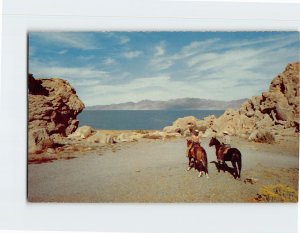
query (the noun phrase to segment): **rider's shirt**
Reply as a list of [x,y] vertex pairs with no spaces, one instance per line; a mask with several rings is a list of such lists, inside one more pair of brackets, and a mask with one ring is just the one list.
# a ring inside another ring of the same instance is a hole
[[230,144],[231,142],[230,136],[229,135],[225,135],[223,138],[224,145],[225,144]]
[[191,138],[194,143],[200,142],[199,143],[201,142],[199,135],[197,136],[193,134]]

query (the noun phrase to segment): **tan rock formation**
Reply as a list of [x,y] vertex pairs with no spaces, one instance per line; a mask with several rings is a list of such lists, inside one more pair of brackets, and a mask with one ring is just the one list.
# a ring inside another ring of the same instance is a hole
[[98,143],[107,144],[112,144],[116,142],[116,139],[111,135],[104,133],[100,132],[102,131],[97,131],[96,133],[89,137],[87,139],[88,142]]
[[246,137],[253,141],[263,142],[266,137],[271,142],[272,135],[292,136],[296,135],[299,130],[300,113],[299,104],[299,82],[300,62],[296,62],[288,65],[282,73],[277,76],[272,80],[268,91],[264,92],[261,96],[255,96],[243,103],[238,111],[232,109],[228,109],[218,118],[211,116],[207,117],[202,120],[199,120],[191,116],[177,119],[172,125],[164,128],[164,132],[184,132],[185,136],[189,134],[186,130],[189,126],[201,129],[205,129],[204,137],[208,137],[214,135],[221,135],[224,129],[232,135],[237,135],[245,138]]
[[78,97],[75,91],[67,81],[58,78],[42,79],[36,79],[29,73],[28,80],[28,129],[29,153],[35,153],[52,146],[54,144],[44,142],[41,138],[48,139],[53,141],[60,136],[64,137],[75,131],[79,123],[76,117],[83,109],[84,105]]
[[[265,92],[260,96],[255,96],[243,103],[237,113],[232,110],[227,110],[224,114],[214,121],[212,128],[216,129],[219,132],[226,129],[229,133],[238,135],[245,134],[253,134],[248,140],[253,140],[254,135],[258,135],[256,130],[266,130],[272,132],[277,135],[295,135],[295,131],[299,131],[299,70],[300,64],[298,61],[297,63],[289,64],[281,75],[280,74],[271,81],[269,91]],[[276,125],[283,125],[283,127],[279,127]],[[291,130],[285,130],[291,128]]]
[[184,132],[190,128],[194,128],[198,125],[197,124],[198,119],[193,116],[186,116],[188,117],[179,118],[175,121],[173,122],[172,126],[168,126],[163,129],[164,132],[171,133],[177,133],[184,134]]
[[82,126],[78,128],[77,129],[74,133],[73,133],[68,136],[71,138],[80,138],[84,139],[87,138],[92,135],[93,131],[94,133],[95,131],[92,127],[88,126]]

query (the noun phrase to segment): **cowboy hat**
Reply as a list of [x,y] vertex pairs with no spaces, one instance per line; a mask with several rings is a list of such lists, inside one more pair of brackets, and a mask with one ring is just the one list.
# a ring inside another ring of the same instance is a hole
[[229,134],[228,131],[224,130],[223,133],[225,134]]

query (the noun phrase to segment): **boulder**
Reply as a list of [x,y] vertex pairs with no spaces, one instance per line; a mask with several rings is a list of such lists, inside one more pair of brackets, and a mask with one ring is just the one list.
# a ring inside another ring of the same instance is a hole
[[28,150],[29,154],[38,153],[40,153],[47,149],[52,147],[54,146],[54,142],[53,141],[48,134],[44,128],[42,128],[38,129],[30,130],[28,134]]
[[136,141],[144,136],[143,135],[143,134],[132,132],[130,133],[121,133],[121,134],[117,136],[116,141],[119,142],[131,142]]
[[163,131],[167,133],[176,133],[174,132],[178,133],[181,133],[182,129],[178,128],[180,127],[174,126],[167,126],[163,128]]
[[203,121],[206,123],[204,125],[208,128],[212,127],[212,125],[213,125],[215,120],[217,119],[216,116],[212,115],[208,115],[210,116],[204,117]]
[[164,132],[171,133],[179,133],[183,135],[183,134],[187,129],[192,128],[196,128],[198,119],[193,116],[186,116],[188,117],[179,118],[175,121],[173,122],[172,126],[168,126],[163,129]]
[[88,142],[97,143],[107,144],[111,144],[116,142],[116,140],[112,135],[104,134],[106,133],[101,133],[101,131],[97,131],[96,133],[89,137],[87,139]]
[[269,88],[269,92],[275,93],[279,93],[282,95],[279,102],[277,100],[276,109],[276,113],[278,116],[279,120],[284,120],[294,122],[290,127],[299,127],[299,116],[300,118],[299,110],[300,112],[299,105],[299,89],[300,67],[300,62],[293,63],[288,64],[283,73],[278,75],[272,80]]
[[263,119],[262,119],[259,121],[255,123],[255,128],[258,129],[268,129],[270,128],[275,124],[271,117],[267,114],[264,114]]
[[79,127],[73,134],[69,135],[70,138],[76,137],[74,138],[80,138],[84,139],[87,138],[92,135],[93,132],[95,132],[95,130],[89,126],[83,126]]
[[190,130],[188,129],[184,131],[183,136],[186,137],[190,137],[192,135]]
[[[84,105],[77,95],[75,90],[70,85],[67,81],[58,78],[40,79],[34,78],[32,74],[28,74],[28,128],[29,144],[28,142],[29,151],[33,152],[37,149],[34,145],[32,138],[49,138],[52,140],[52,135],[59,135],[64,137],[74,132],[77,128],[79,123],[76,117],[83,109]],[[46,145],[48,146],[52,146],[51,142]],[[42,135],[37,136],[38,132]]]
[[222,115],[213,122],[212,129],[217,132],[217,135],[220,135],[225,130],[231,135],[235,135],[239,124],[238,112],[233,109],[227,109],[224,113],[223,115]]

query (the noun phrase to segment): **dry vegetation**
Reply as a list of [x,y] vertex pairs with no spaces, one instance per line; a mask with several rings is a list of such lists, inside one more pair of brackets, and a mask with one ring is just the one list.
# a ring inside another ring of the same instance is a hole
[[265,186],[261,188],[259,193],[257,194],[256,201],[261,202],[297,202],[298,200],[298,192],[294,189],[290,187],[280,183],[278,184]]

